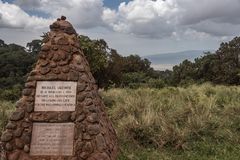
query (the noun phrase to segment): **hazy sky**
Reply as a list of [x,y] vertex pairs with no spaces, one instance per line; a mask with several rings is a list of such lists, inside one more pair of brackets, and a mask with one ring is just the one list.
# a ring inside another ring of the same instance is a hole
[[106,40],[110,47],[118,50],[120,54],[125,55],[133,54],[146,55],[187,50],[212,50],[217,49],[221,41],[227,41],[240,34],[240,0],[147,0],[131,0],[127,1],[119,0],[0,0],[0,39],[3,39],[7,43],[13,42],[19,44],[24,45],[33,39],[39,38],[42,33],[49,31],[48,27],[54,20],[64,14],[69,21],[73,24],[79,34],[83,34],[96,39],[102,38]]

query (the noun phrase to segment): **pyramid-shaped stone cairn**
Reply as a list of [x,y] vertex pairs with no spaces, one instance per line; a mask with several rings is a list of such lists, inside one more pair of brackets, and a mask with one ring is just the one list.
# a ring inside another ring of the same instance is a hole
[[2,145],[1,150],[2,160],[96,160],[115,160],[117,153],[117,140],[115,131],[104,109],[104,105],[99,95],[95,81],[90,71],[89,65],[80,47],[76,32],[73,27],[66,19],[67,18],[63,16],[50,26],[51,31],[46,35],[43,45],[39,54],[39,58],[34,69],[29,74],[22,97],[16,104],[16,111],[12,114],[4,132],[2,134],[1,139]]

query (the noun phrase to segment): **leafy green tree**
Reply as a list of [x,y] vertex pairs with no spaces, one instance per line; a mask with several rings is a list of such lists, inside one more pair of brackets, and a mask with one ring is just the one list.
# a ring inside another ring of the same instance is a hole
[[125,87],[136,88],[143,86],[142,85],[147,83],[149,79],[149,77],[145,74],[147,73],[141,72],[127,72],[129,73],[124,73],[123,76],[121,84],[121,87]]
[[109,85],[113,86],[118,87],[122,84],[121,83],[123,76],[123,72],[124,60],[122,56],[118,54],[116,50],[112,49],[111,49],[109,57],[108,65],[107,69],[107,73],[106,73],[109,80]]
[[[159,79],[161,77],[159,72],[153,70],[150,66],[150,61],[146,59],[142,59],[139,55],[132,55],[125,57],[120,55],[116,50],[109,48],[108,44],[102,39],[97,40],[93,40],[86,36],[80,35],[79,40],[80,45],[89,63],[92,72],[100,88],[107,88],[110,86],[120,87],[122,86],[127,87],[133,84],[144,84],[148,83],[149,78]],[[18,84],[23,85],[26,75],[31,69],[41,48],[42,42],[41,40],[32,40],[31,42],[27,43],[26,48],[15,44],[6,45],[2,39],[0,42],[0,77],[0,87],[6,89]],[[48,38],[46,33],[42,38]]]
[[30,71],[31,67],[35,60],[32,55],[26,52],[24,47],[14,44],[5,45],[7,44],[0,46],[0,89],[9,88],[17,84],[23,85],[24,79],[25,79],[25,75]]
[[129,73],[133,73],[133,76],[129,76],[131,77],[135,76],[135,78],[137,78],[136,76],[139,75],[141,79],[142,73],[146,74],[146,76],[150,76],[156,74],[152,68],[150,66],[151,62],[146,59],[141,59],[141,57],[137,55],[132,55],[125,57],[121,56],[116,50],[109,48],[107,43],[102,39],[98,40],[91,40],[89,37],[80,35],[79,38],[80,45],[90,65],[91,70],[94,76],[97,81],[99,87],[103,88],[107,88],[111,86],[119,87],[123,85],[125,86],[131,83],[125,83],[126,77],[128,77]]
[[180,84],[184,79],[184,82],[187,78],[189,80],[194,79],[195,75],[196,75],[196,71],[194,67],[194,63],[192,63],[192,62],[188,60],[184,60],[180,65],[176,66],[173,67],[173,77],[172,81],[174,85]]
[[36,40],[32,40],[32,41],[27,43],[26,47],[28,52],[34,55],[36,55],[40,52],[42,43],[42,41],[38,39],[34,39]]
[[240,79],[239,75],[240,71],[240,37],[235,37],[234,39],[227,43],[223,43],[221,44],[219,49],[216,52],[219,58],[221,63],[219,67],[221,72],[221,78],[220,82],[222,83],[233,84],[240,84]]
[[150,68],[151,62],[149,60],[145,59],[141,59],[141,57],[137,55],[129,55],[131,56],[124,57],[124,64],[123,68],[124,72],[147,72],[149,71],[151,67]]
[[179,65],[174,66],[173,71],[172,80],[172,84],[177,85],[182,83],[182,82],[186,83],[188,81],[193,81],[197,83],[200,83],[209,81],[216,84],[240,85],[240,37],[235,37],[234,39],[226,43],[222,43],[219,49],[214,53],[207,52],[209,53],[207,53],[202,57],[195,59],[195,62],[191,62],[186,60],[184,61]]
[[219,68],[221,64],[217,55],[209,52],[204,54],[206,55],[200,58],[195,59],[195,68],[197,71],[197,73],[195,77],[195,80],[200,82],[205,82],[209,81],[215,83],[220,83],[219,76],[221,74],[220,72],[220,68]]
[[6,45],[4,41],[0,39],[0,47],[5,47]]
[[108,80],[105,73],[108,66],[109,47],[108,46],[106,42],[102,39],[98,40],[91,40],[89,37],[81,35],[79,37],[79,42],[84,53],[89,63],[93,75],[97,81],[97,82],[100,87],[104,87],[108,84]]
[[148,85],[149,86],[147,87],[160,89],[166,86],[165,82],[163,81],[165,80],[160,79],[156,79],[150,78],[147,83]]

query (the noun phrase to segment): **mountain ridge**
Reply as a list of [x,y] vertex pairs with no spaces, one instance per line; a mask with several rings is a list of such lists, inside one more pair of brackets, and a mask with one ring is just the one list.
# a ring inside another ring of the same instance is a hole
[[204,53],[208,52],[212,52],[214,50],[209,49],[207,50],[189,50],[177,52],[164,53],[160,54],[155,54],[144,56],[143,57],[143,58],[147,58],[152,64],[152,67],[157,70],[164,70],[169,69],[171,70],[173,66],[179,64],[186,59],[192,61],[194,61],[194,59],[200,57],[204,55]]

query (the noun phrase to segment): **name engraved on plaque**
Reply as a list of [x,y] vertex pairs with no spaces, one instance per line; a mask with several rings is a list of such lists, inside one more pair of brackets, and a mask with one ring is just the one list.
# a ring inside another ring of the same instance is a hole
[[31,144],[30,149],[30,155],[35,156],[71,156],[73,155],[73,151],[74,131],[74,123],[33,123],[33,128]]
[[77,82],[54,81],[53,81],[38,81],[37,84],[35,98],[35,106],[34,110],[37,111],[75,111],[76,102],[76,98]]

